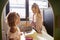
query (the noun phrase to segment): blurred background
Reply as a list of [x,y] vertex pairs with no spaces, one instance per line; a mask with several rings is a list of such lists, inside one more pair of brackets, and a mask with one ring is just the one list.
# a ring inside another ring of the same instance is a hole
[[[48,0],[52,7],[54,12],[54,19],[55,19],[55,24],[54,25],[55,27],[54,27],[54,38],[55,38],[55,40],[59,40],[60,39],[60,1],[59,0]],[[0,16],[1,16],[1,15],[4,5],[7,2],[7,0],[0,0]],[[1,34],[1,28],[0,28],[0,34]],[[1,22],[0,22],[0,26],[1,26]],[[1,39],[1,35],[0,35],[0,39]],[[2,20],[0,19],[0,20]],[[0,17],[1,18],[1,17]]]
[[[27,23],[28,26],[30,22],[31,23],[33,17],[33,13],[31,9],[32,5],[35,3],[38,5],[42,15],[43,19],[41,20],[43,20],[43,24],[45,27],[47,31],[47,33],[53,37],[53,33],[54,21],[54,15],[53,10],[51,4],[47,1],[49,0],[20,0],[22,1],[18,0],[8,0],[4,7],[2,14],[2,19],[1,17],[2,22],[1,20],[2,24],[1,22],[2,26],[2,39],[4,39],[5,40],[6,38],[7,31],[9,27],[8,26],[7,22],[5,21],[7,20],[6,17],[9,12],[17,12],[19,15],[21,20],[19,21],[21,21],[19,27],[20,29],[20,25],[25,24],[26,24],[26,20],[28,21],[28,25]],[[27,19],[27,18],[28,18],[29,19]],[[5,37],[4,38],[4,36],[5,36]]]

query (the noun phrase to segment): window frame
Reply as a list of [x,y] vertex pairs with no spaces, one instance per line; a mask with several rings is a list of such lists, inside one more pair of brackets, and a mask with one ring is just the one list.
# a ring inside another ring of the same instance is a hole
[[[24,21],[29,21],[29,5],[28,0],[25,1],[26,5],[25,3],[26,9],[25,7],[26,13],[26,14],[25,18],[22,18],[19,20]],[[8,14],[10,10],[9,5],[9,1],[6,6],[6,17],[7,15]]]

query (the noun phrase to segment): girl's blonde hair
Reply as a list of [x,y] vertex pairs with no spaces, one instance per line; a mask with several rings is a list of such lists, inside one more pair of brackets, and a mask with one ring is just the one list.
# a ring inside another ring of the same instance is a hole
[[19,15],[15,12],[10,12],[7,18],[8,25],[11,27],[18,25],[16,23],[17,20],[18,22]]
[[33,7],[38,8],[38,12],[40,13],[40,11],[39,7],[35,2],[32,6],[32,8],[35,8]]

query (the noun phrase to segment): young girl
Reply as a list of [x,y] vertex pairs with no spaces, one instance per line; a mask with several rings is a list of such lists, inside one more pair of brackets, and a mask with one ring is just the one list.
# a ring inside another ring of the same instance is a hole
[[38,5],[37,5],[35,2],[32,6],[33,18],[32,17],[33,21],[32,19],[32,25],[33,25],[35,30],[39,33],[41,33],[41,30],[44,30],[46,33],[46,30],[44,26],[43,25],[43,18],[41,14],[41,12]]
[[37,38],[40,40],[53,40],[53,37],[48,34],[44,26],[43,25],[43,19],[42,21],[43,18],[41,14],[41,12],[38,5],[37,5],[35,2],[32,6],[33,18],[32,25],[34,29],[35,29],[38,34],[37,33]]
[[20,29],[16,26],[20,23],[20,19],[19,15],[15,12],[11,12],[11,14],[10,12],[7,18],[7,20],[9,27],[9,29],[7,34],[8,40],[20,40]]

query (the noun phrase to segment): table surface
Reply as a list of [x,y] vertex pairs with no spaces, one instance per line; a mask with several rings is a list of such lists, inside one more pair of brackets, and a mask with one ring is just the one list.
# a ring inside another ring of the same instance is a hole
[[[54,38],[48,34],[43,31],[42,30],[42,34],[37,34],[37,36],[38,40],[54,40]],[[21,35],[21,40],[25,40],[25,36],[23,35],[27,35],[35,33],[34,32],[34,31],[33,29],[31,33],[27,33],[25,34],[23,33],[22,37]]]

